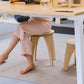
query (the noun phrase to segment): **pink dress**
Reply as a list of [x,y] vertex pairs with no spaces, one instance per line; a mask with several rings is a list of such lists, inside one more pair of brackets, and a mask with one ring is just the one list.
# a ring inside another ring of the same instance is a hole
[[23,22],[18,25],[18,27],[14,33],[14,35],[18,37],[20,39],[21,47],[21,55],[23,55],[27,54],[32,55],[32,44],[29,38],[30,36],[35,35],[40,35],[50,31],[51,27],[52,21],[50,18],[44,17],[31,17],[29,21],[27,22]]

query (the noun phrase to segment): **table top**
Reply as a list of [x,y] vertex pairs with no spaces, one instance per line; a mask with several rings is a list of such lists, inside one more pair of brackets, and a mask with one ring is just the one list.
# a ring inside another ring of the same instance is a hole
[[56,8],[54,8],[51,6],[46,5],[48,6],[42,6],[38,4],[39,5],[35,4],[27,4],[27,6],[24,2],[20,2],[10,3],[6,1],[0,1],[0,13],[8,13],[21,14],[25,14],[40,15],[44,15],[59,16],[76,16],[82,14],[84,14],[84,7],[80,7],[70,8],[70,9],[65,7],[65,8],[60,7]]

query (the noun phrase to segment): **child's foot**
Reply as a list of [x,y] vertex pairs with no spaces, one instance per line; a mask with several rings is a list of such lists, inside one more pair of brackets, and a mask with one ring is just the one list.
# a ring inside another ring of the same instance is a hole
[[24,74],[31,70],[32,70],[36,69],[35,65],[28,65],[26,69],[20,71],[20,74]]
[[4,61],[8,59],[8,55],[2,55],[4,54],[0,55],[0,64],[4,62]]

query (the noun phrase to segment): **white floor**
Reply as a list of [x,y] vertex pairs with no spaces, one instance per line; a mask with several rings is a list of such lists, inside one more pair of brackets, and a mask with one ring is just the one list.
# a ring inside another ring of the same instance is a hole
[[12,78],[1,76],[0,77],[0,84],[35,84],[37,83],[27,82],[29,81],[24,81]]
[[[74,35],[57,34],[54,34],[55,51],[56,55],[56,60],[54,62],[54,67],[49,67],[49,57],[46,45],[44,40],[42,37],[39,41],[37,51],[37,61],[35,61],[35,64],[37,69],[34,71],[28,73],[24,75],[20,75],[19,73],[20,69],[21,69],[27,65],[27,63],[26,59],[22,56],[19,55],[20,51],[20,43],[18,43],[18,44],[12,52],[10,53],[8,61],[7,61],[3,64],[0,65],[0,76],[5,76],[19,79],[29,81],[40,84],[75,84],[77,83],[76,74],[76,67],[72,64],[74,64],[74,56],[72,56],[69,66],[69,70],[67,72],[63,70],[64,60],[65,51],[66,47],[66,40],[73,38],[74,38]],[[0,37],[0,54],[5,50],[10,42],[12,36],[11,35],[4,37]]]

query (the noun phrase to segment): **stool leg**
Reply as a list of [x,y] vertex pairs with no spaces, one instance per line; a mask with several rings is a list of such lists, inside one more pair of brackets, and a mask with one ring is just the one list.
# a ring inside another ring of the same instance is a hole
[[74,47],[67,45],[65,55],[64,66],[64,70],[68,70],[68,68],[69,62],[73,52],[75,49]]
[[39,37],[32,36],[31,39],[33,45],[32,48],[32,52],[33,60],[37,61],[36,60],[36,57],[37,45],[39,38]]
[[57,59],[55,57],[55,49],[54,42],[53,35],[54,34],[50,35],[52,48],[53,60]]
[[76,66],[76,51],[74,51],[74,63]]
[[52,55],[53,57],[52,50],[52,46],[51,42],[52,44],[51,40],[50,35],[48,36],[44,36],[44,38],[46,42],[48,50],[50,61],[50,65],[52,68],[53,64],[53,59]]
[[36,62],[36,58],[37,50],[37,46],[39,38],[38,36],[36,40],[37,40],[35,47],[34,55],[34,59]]

